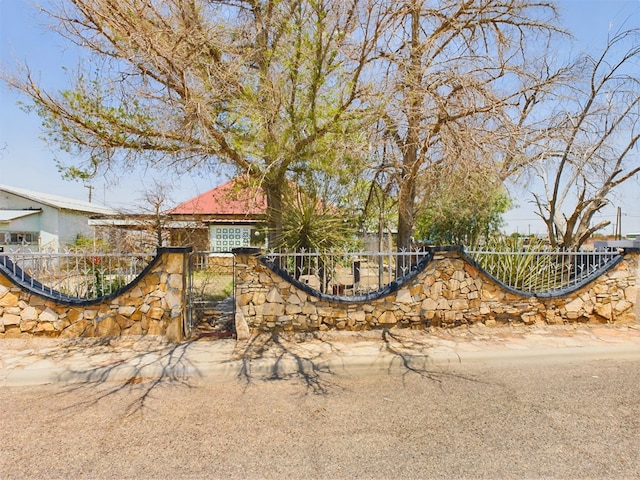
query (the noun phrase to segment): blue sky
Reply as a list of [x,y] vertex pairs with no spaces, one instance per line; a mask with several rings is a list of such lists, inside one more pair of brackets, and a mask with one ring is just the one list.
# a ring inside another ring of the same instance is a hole
[[[40,118],[34,113],[28,114],[22,111],[17,104],[21,99],[16,92],[9,91],[3,83],[0,87],[0,183],[84,200],[88,199],[89,190],[81,183],[62,180],[53,158],[66,160],[64,156],[41,140]],[[77,52],[65,46],[64,41],[47,29],[44,16],[39,15],[36,6],[38,0],[0,0],[0,64],[11,67],[15,60],[28,63],[35,74],[46,85],[61,89],[66,87],[63,65],[74,67],[78,61]],[[625,22],[625,27],[640,27],[640,0],[556,0],[562,16],[562,24],[576,36],[575,52],[597,50],[603,47],[608,33],[619,28]],[[151,187],[154,178],[167,182],[156,174],[139,170],[119,178],[117,185],[100,178],[93,181],[93,201],[119,209],[125,209],[135,205],[146,185]],[[617,206],[622,209],[622,232],[640,232],[640,182],[636,180],[628,184],[613,201],[613,205],[597,218],[614,221]],[[174,202],[181,202],[218,185],[225,179],[213,177],[186,177],[171,180],[176,185],[170,196]],[[507,214],[508,231],[543,233],[543,227],[525,198],[518,194],[520,206]],[[613,226],[604,231],[611,234]]]

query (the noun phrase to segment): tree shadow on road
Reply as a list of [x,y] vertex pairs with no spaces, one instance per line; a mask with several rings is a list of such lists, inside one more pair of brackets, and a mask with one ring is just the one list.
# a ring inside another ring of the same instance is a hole
[[[249,384],[254,381],[260,380],[271,381],[300,381],[311,394],[327,394],[336,384],[331,380],[335,373],[327,359],[327,350],[338,358],[341,352],[335,345],[322,339],[315,333],[293,334],[283,334],[276,332],[256,335],[245,341],[238,342],[233,357],[240,362],[237,377]],[[314,342],[319,348],[309,348],[310,342]]]
[[[339,377],[350,375],[399,375],[405,378],[416,375],[430,381],[440,382],[451,376],[476,381],[450,369],[434,364],[431,357],[433,343],[429,333],[395,329],[383,329],[367,332],[349,332],[271,333],[254,335],[247,340],[237,341],[230,356],[221,360],[222,366],[236,372],[236,378],[248,386],[255,382],[299,382],[307,394],[326,395],[340,387]],[[189,350],[196,340],[173,343],[160,338],[150,339],[146,338],[128,339],[123,337],[110,339],[75,339],[64,342],[54,351],[50,350],[45,359],[64,361],[68,366],[58,379],[64,386],[61,393],[83,393],[75,406],[95,405],[105,398],[118,394],[126,394],[131,400],[126,406],[127,416],[142,411],[148,406],[148,401],[161,387],[174,386],[190,389],[195,387],[194,378],[204,375],[189,357]],[[74,356],[84,356],[86,360],[74,368]],[[212,350],[220,347],[218,341],[208,340]]]
[[[53,360],[67,360],[70,365],[57,379],[65,385],[60,394],[86,393],[85,399],[75,403],[73,408],[98,404],[102,399],[120,393],[131,393],[134,399],[126,406],[126,415],[138,413],[145,409],[154,392],[164,386],[171,385],[192,388],[190,378],[202,375],[189,359],[187,352],[193,341],[177,343],[160,340],[138,340],[136,343],[117,338],[111,339],[75,339],[64,343],[58,351],[49,357]],[[73,367],[73,358],[76,354],[91,358],[90,366]]]
[[419,334],[387,329],[359,333],[353,332],[272,333],[255,335],[247,340],[237,343],[234,356],[240,363],[238,377],[249,384],[255,381],[300,381],[311,394],[327,394],[337,385],[337,376],[351,374],[417,375],[427,380],[440,382],[447,376],[464,377],[447,369],[435,365],[430,357],[429,332]]
[[[474,381],[478,380],[435,364],[433,360],[432,345],[429,341],[429,335],[426,331],[419,335],[409,330],[383,329],[381,333],[381,339],[386,353],[392,356],[392,360],[389,365],[389,373],[399,373],[405,377],[411,373],[432,381],[441,382],[448,377],[454,377]],[[458,356],[457,364],[461,362]]]

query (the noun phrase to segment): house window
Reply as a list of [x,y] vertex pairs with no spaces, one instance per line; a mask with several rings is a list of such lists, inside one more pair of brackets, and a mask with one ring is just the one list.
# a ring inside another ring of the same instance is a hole
[[11,245],[33,245],[38,243],[39,237],[39,232],[6,232],[4,233],[0,232],[0,243]]
[[210,234],[211,250],[215,252],[229,252],[234,248],[250,246],[251,232],[251,227],[239,227],[235,226],[223,227],[213,226],[210,230]]

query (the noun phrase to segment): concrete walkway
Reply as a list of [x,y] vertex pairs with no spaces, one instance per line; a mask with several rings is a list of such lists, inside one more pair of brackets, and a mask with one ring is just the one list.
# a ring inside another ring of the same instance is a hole
[[239,342],[232,339],[202,339],[171,344],[158,337],[126,337],[111,339],[60,339],[32,338],[0,340],[0,386],[40,385],[54,383],[121,381],[135,383],[151,378],[176,382],[194,376],[213,379],[234,377],[278,378],[293,374],[311,375],[318,372],[359,372],[371,374],[402,370],[424,369],[439,365],[478,362],[546,361],[578,361],[582,358],[640,358],[640,324],[626,326],[588,325],[554,326],[509,326],[490,328],[482,326],[444,330],[422,331],[399,329],[359,332],[321,332],[310,334],[254,336],[250,340]]

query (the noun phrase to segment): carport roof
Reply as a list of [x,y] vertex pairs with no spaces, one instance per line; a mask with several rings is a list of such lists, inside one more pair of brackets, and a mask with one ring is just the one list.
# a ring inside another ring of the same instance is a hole
[[38,214],[42,211],[41,209],[23,210],[4,210],[0,209],[0,222],[7,222],[34,214]]
[[72,199],[51,194],[33,191],[25,189],[0,184],[0,191],[6,192],[32,201],[36,204],[45,205],[60,209],[90,213],[94,214],[113,215],[117,212],[111,208],[75,199]]

